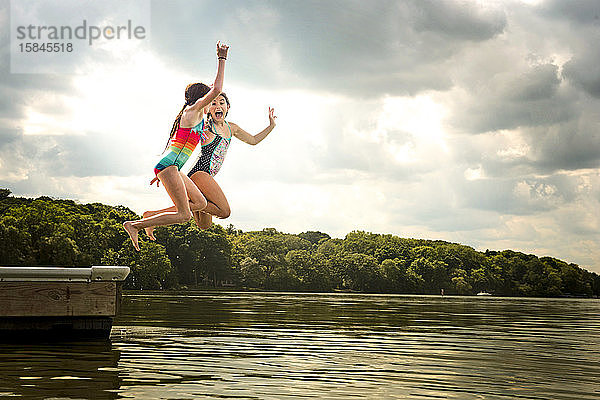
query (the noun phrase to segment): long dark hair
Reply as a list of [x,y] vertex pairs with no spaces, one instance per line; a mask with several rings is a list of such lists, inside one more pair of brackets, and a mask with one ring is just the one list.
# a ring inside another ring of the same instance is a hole
[[[207,124],[208,128],[212,133],[216,134],[217,133],[213,131],[212,127],[213,123],[211,113],[210,115],[210,111],[207,116]],[[228,110],[226,114],[225,113],[225,117],[227,116],[230,106],[230,102],[227,96],[224,92],[222,92],[216,97],[222,96],[225,100],[228,107]]]
[[211,89],[210,87],[202,83],[194,83],[188,85],[185,90],[185,103],[175,120],[172,127],[165,149],[168,148],[170,140],[179,128],[181,118],[184,111],[186,107],[192,105],[199,99],[205,96]]

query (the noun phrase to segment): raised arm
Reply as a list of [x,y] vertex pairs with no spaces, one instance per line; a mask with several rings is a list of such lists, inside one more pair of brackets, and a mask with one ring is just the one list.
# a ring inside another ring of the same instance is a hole
[[230,123],[232,127],[232,133],[234,136],[242,141],[251,145],[255,145],[259,143],[268,136],[270,132],[274,129],[276,125],[275,120],[277,118],[274,114],[274,109],[269,106],[269,126],[257,134],[253,135],[245,131],[236,124]]
[[225,66],[225,62],[227,58],[228,46],[217,42],[217,49],[218,65],[217,72],[214,83],[210,91],[203,97],[198,100],[188,109],[192,111],[199,112],[205,107],[211,103],[221,92],[223,87],[224,74]]

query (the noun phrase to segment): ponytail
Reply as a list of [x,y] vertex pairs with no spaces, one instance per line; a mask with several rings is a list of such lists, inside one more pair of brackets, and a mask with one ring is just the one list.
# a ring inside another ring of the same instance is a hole
[[172,138],[179,128],[181,118],[185,109],[188,105],[186,102],[181,110],[177,116],[174,122],[167,142],[164,150],[163,151],[167,149]]
[[192,106],[198,99],[203,97],[209,92],[211,88],[205,84],[199,83],[195,83],[187,85],[185,92],[185,103],[181,110],[177,116],[174,122],[166,145],[165,150],[167,149],[172,138],[175,134],[179,128],[181,119],[184,111],[187,106]]

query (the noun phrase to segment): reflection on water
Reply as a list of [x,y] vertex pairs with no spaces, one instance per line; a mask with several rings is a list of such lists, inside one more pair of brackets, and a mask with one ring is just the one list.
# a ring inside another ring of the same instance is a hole
[[114,399],[119,397],[114,389],[121,386],[118,369],[119,351],[107,341],[99,342],[49,343],[30,344],[22,343],[0,344],[0,397],[17,396],[29,399],[37,398],[104,399]]
[[125,295],[121,315],[115,322],[110,343],[55,345],[1,345],[0,382],[0,395],[13,395],[70,398],[169,398],[174,399],[229,398],[260,399],[320,398],[492,399],[600,399],[600,303],[596,300],[566,299],[523,299],[464,297],[236,293],[187,292],[179,294],[149,293]]

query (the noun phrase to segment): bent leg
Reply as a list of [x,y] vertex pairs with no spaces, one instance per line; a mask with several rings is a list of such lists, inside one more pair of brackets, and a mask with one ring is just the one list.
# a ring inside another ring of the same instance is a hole
[[[142,218],[146,218],[166,212],[172,212],[176,211],[176,206],[172,206],[170,207],[159,210],[149,211],[144,211],[142,214]],[[153,236],[153,232],[155,228],[154,226],[150,226],[150,227],[143,228],[150,240],[155,241],[156,239],[154,235]]]
[[[207,200],[191,179],[184,174],[180,172],[181,177],[184,183],[189,201],[189,207],[191,211],[196,212],[204,209],[207,204]],[[173,212],[177,210],[176,205],[159,210],[151,211],[146,211],[142,214],[143,218],[147,218],[167,212]],[[151,240],[156,240],[153,234],[155,226],[150,226],[145,228],[144,227],[146,233]]]
[[190,209],[193,211],[199,211],[204,210],[207,206],[207,200],[205,196],[201,190],[201,187],[196,185],[194,181],[185,174],[180,172],[183,182],[184,182],[190,204]]
[[191,177],[191,179],[204,195],[209,204],[203,210],[204,212],[215,216],[219,218],[226,218],[230,216],[230,207],[226,197],[218,184],[211,175],[202,171],[194,173]]
[[[200,171],[193,174],[191,179],[182,173],[182,175],[190,201],[190,209],[192,210],[194,219],[197,225],[201,229],[208,229],[212,224],[212,215],[225,219],[230,216],[230,208],[227,200],[221,188],[210,174]],[[164,209],[153,211],[147,211],[143,213],[143,217],[146,218],[167,212],[172,212],[176,210],[175,205]],[[154,227],[150,226],[145,228],[146,233],[151,240],[155,240],[153,233]]]
[[174,203],[176,210],[162,213],[135,221],[126,221],[123,225],[130,237],[135,247],[139,252],[138,237],[138,231],[147,227],[154,226],[169,225],[188,221],[192,216],[185,184],[179,172],[175,166],[170,166],[159,172],[158,177],[162,183]]

